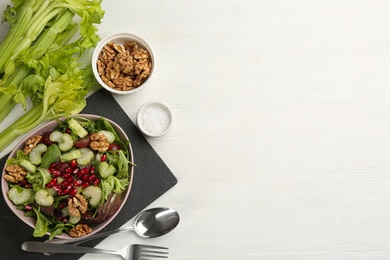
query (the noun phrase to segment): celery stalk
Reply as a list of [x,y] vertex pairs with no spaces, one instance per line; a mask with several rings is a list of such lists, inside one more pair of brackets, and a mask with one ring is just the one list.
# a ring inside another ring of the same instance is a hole
[[0,72],[4,72],[4,66],[8,59],[12,55],[12,51],[19,42],[21,37],[25,31],[28,26],[31,19],[33,15],[33,11],[31,7],[32,1],[26,1],[26,4],[20,12],[18,18],[18,22],[11,27],[9,32],[4,40],[0,45],[0,53],[2,54],[0,57]]
[[[17,104],[14,100],[15,94],[8,93],[6,92],[1,92],[0,90],[0,122],[3,120],[14,107]],[[31,70],[31,69],[24,65],[19,67],[18,68],[16,72],[14,73],[9,77],[7,79],[4,84],[6,86],[10,86],[13,88],[17,88],[17,84],[18,86],[22,80],[30,74]]]
[[[91,66],[81,68],[80,59],[85,50],[94,47],[100,39],[95,25],[101,22],[104,12],[101,8],[101,0],[11,0],[14,6],[9,6],[4,12],[3,21],[7,21],[10,25],[10,30],[4,41],[0,45],[0,77],[0,111],[5,114],[12,108],[14,102],[25,104],[28,97],[32,102],[33,107],[10,125],[0,135],[0,152],[17,137],[28,132],[44,121],[60,117],[78,113],[86,106],[85,98],[94,82]],[[79,37],[73,43],[66,43],[72,38],[64,33],[74,33],[77,28],[73,22],[64,22],[60,17],[69,12],[79,17]],[[21,74],[25,69],[31,72],[26,76]],[[0,115],[1,120],[5,115]],[[52,26],[57,23],[58,27]]]
[[2,108],[0,111],[0,122],[10,113],[15,106],[16,104],[17,103],[12,100],[14,96],[7,93],[0,93],[0,103]]
[[45,25],[54,17],[62,11],[64,10],[60,8],[56,8],[48,13],[43,18],[37,19],[30,26],[26,32],[20,40],[18,44],[13,50],[12,54],[4,65],[4,71],[6,75],[10,74],[14,72],[15,66],[14,62],[16,58],[20,55],[20,53],[30,47],[32,43],[42,31],[43,30]]
[[[27,62],[31,60],[35,60],[40,58],[50,46],[50,45],[56,41],[63,45],[73,36],[76,32],[75,24],[71,24],[71,26],[69,26],[74,16],[73,12],[67,10],[62,13],[59,16],[54,22],[42,35],[37,41],[34,47],[32,47],[31,52],[25,55],[24,59]],[[19,87],[24,78],[25,78],[31,73],[32,69],[25,64],[21,64],[15,71],[11,76],[7,78],[3,84],[0,84],[0,122],[4,119],[17,103],[13,100],[15,93],[12,94],[8,93],[1,92],[1,87],[5,87],[9,86],[14,89],[14,92],[22,92],[23,90],[19,89]],[[66,36],[59,34],[66,29],[68,29]],[[57,37],[59,38],[57,41]]]
[[[35,127],[40,124],[40,122],[36,120],[40,117],[42,109],[42,104],[35,106],[21,117],[18,119],[10,126],[1,133],[0,134],[0,150],[2,150],[7,146],[15,139],[19,136],[27,132]],[[28,127],[32,125],[32,128]]]
[[0,134],[0,151],[2,150],[20,135],[24,134],[37,126],[45,120],[53,119],[57,117],[67,116],[78,113],[85,107],[86,103],[85,97],[94,81],[90,69],[86,70],[79,70],[76,63],[72,66],[68,72],[62,75],[57,80],[52,81],[50,77],[47,80],[44,87],[45,89],[44,96],[41,102],[35,105],[25,114],[14,122]]

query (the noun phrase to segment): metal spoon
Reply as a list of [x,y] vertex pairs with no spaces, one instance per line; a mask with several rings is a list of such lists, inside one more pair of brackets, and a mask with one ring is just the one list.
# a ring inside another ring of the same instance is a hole
[[75,240],[73,239],[56,239],[44,241],[47,243],[66,244],[76,245],[98,238],[105,237],[112,234],[121,232],[130,231],[135,231],[140,237],[147,238],[153,238],[161,236],[168,233],[174,229],[178,224],[180,220],[179,214],[175,210],[168,208],[162,207],[157,208],[153,208],[146,210],[142,212],[137,215],[132,226],[124,228],[120,228],[113,230],[95,234],[87,237]]

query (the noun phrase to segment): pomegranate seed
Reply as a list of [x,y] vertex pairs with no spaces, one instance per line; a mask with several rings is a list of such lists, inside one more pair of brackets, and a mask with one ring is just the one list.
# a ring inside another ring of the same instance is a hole
[[62,194],[64,195],[68,195],[70,191],[70,190],[65,188],[65,189],[62,190]]
[[90,183],[86,182],[82,184],[82,188],[85,188],[89,186],[89,184]]
[[29,189],[31,189],[33,187],[32,184],[28,183],[29,184],[25,184],[24,187],[24,188]]
[[80,173],[84,175],[84,174],[88,174],[89,173],[89,169],[86,167],[82,169],[81,168]]
[[66,128],[65,133],[70,134],[71,134],[71,129],[70,128]]
[[51,186],[53,186],[57,184],[57,178],[53,178],[50,182]]
[[65,202],[61,202],[60,204],[59,202],[58,208],[61,209],[62,209],[67,206],[67,203]]
[[96,186],[98,186],[100,184],[100,180],[101,179],[97,178],[93,181],[93,185]]
[[77,191],[75,188],[71,188],[69,192],[69,195],[72,196],[76,195]]
[[84,175],[83,175],[81,179],[82,179],[83,183],[84,182],[88,181],[89,177],[90,176],[86,174]]
[[70,184],[68,180],[66,179],[61,182],[61,186],[64,187],[68,186]]
[[62,188],[60,184],[57,184],[53,186],[54,190],[57,191],[57,192],[61,190],[61,188]]
[[25,205],[24,210],[27,211],[31,211],[32,210],[32,206],[30,205]]
[[71,166],[72,168],[76,168],[77,166],[77,162],[75,159],[71,161]]
[[21,187],[25,187],[29,185],[29,181],[28,183],[27,179],[24,179],[20,184]]
[[72,174],[76,175],[77,174],[80,172],[80,168],[78,167],[77,167],[73,170]]
[[57,163],[53,162],[54,163],[51,163],[49,168],[52,169],[56,168],[57,167]]
[[72,174],[73,170],[71,167],[67,167],[65,170],[65,172],[70,174],[71,172]]
[[61,172],[58,170],[54,170],[52,174],[56,177],[60,177],[61,176]]
[[103,162],[107,160],[107,155],[103,154],[100,159],[101,162]]
[[95,166],[91,166],[89,169],[89,172],[92,174],[96,173],[95,172]]
[[70,177],[71,176],[70,173],[67,172],[63,174],[63,177],[66,179]]
[[82,180],[77,180],[74,182],[74,186],[78,187],[82,185],[83,184]]
[[59,217],[58,220],[64,223],[67,223],[68,221],[69,220],[65,217]]
[[92,182],[93,181],[98,177],[94,174],[93,174],[89,176],[88,180]]
[[46,182],[45,187],[50,188],[53,186],[49,183],[51,182],[47,183]]

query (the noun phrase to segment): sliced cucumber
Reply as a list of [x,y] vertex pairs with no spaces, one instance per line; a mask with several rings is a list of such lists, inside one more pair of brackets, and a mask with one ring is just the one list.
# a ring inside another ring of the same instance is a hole
[[76,159],[82,156],[82,155],[79,149],[75,150],[65,153],[60,156],[60,160],[63,162],[72,161],[70,160]]
[[88,132],[84,129],[82,125],[73,118],[71,118],[68,122],[69,127],[81,138],[83,138],[88,135]]
[[46,152],[47,151],[47,147],[45,144],[41,143],[39,144],[33,148],[29,154],[29,161],[35,165],[40,165],[42,162],[42,154]]
[[31,199],[34,194],[33,190],[31,189],[26,189],[18,187],[12,187],[8,192],[8,196],[11,201],[14,205],[21,205],[27,202]]
[[94,152],[89,148],[81,148],[77,150],[81,153],[81,156],[76,159],[77,163],[82,166],[84,166],[90,163],[94,157]]
[[29,161],[25,159],[21,159],[19,162],[19,165],[25,169],[30,173],[35,173],[37,169],[37,167]]
[[106,138],[109,144],[110,142],[110,144],[113,143],[115,140],[115,136],[112,132],[105,130],[101,130],[97,133],[99,133],[103,134]]
[[44,189],[40,189],[42,190],[38,190],[35,194],[35,201],[38,205],[47,207],[51,206],[54,202],[54,197],[50,195],[48,191]]
[[89,204],[93,207],[95,207],[99,205],[102,199],[102,191],[100,187],[96,186],[89,186],[84,189],[83,188],[82,194],[84,198],[89,199]]

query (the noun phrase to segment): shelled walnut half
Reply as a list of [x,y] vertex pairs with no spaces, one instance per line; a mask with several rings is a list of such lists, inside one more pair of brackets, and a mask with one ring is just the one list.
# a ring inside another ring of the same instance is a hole
[[92,229],[86,224],[79,224],[70,230],[69,235],[69,236],[74,237],[80,237],[88,234],[92,232]]

